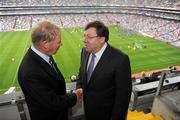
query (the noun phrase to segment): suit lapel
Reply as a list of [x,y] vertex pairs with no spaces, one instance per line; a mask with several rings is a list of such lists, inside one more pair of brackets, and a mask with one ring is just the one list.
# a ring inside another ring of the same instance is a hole
[[[28,50],[30,56],[36,61],[40,64],[43,69],[53,76],[57,76],[58,75],[50,65],[43,59],[33,51],[30,49],[29,48],[29,52]],[[59,71],[59,70],[56,65],[55,65],[58,71]]]
[[54,70],[55,73],[59,75],[60,77],[60,78],[64,79],[64,78],[61,72],[57,66],[56,62],[54,62],[55,66],[56,69],[58,73],[56,73]]
[[87,68],[88,60],[90,53],[86,52],[86,51],[84,48],[82,51],[82,57],[81,61],[82,59],[81,65],[82,69],[81,67],[82,78],[83,76],[82,80],[84,81],[82,81],[85,86],[87,85]]
[[111,58],[111,53],[112,55],[110,47],[108,44],[105,50],[97,64],[93,72],[90,80],[89,83],[90,84],[95,78],[96,77],[99,75],[102,75],[100,72],[104,71],[102,69],[107,66],[105,65],[109,63],[108,62]]

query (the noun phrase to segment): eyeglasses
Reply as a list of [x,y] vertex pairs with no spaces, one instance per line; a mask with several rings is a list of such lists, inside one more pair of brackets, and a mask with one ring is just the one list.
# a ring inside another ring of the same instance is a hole
[[92,39],[100,36],[92,36],[84,35],[83,37],[87,39]]

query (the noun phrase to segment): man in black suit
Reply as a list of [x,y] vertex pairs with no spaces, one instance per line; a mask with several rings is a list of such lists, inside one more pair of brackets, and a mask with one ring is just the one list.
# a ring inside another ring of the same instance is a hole
[[85,116],[87,120],[125,120],[127,115],[128,107],[130,100],[131,93],[132,89],[131,72],[129,57],[124,53],[108,44],[109,35],[109,31],[107,27],[103,23],[99,21],[95,21],[90,23],[85,27],[84,36],[83,43],[84,41],[84,47],[81,54],[81,61],[79,75],[79,79],[77,82],[77,88],[83,88],[83,98],[84,102]]
[[21,88],[25,96],[31,119],[32,120],[68,120],[68,108],[71,107],[76,104],[76,102],[80,95],[81,90],[80,89],[69,94],[66,94],[66,90],[65,81],[63,76],[57,66],[52,57],[55,54],[62,44],[61,38],[60,31],[59,27],[49,22],[44,21],[37,25],[32,32],[32,45],[27,52],[22,61],[19,68],[18,75],[18,80]]

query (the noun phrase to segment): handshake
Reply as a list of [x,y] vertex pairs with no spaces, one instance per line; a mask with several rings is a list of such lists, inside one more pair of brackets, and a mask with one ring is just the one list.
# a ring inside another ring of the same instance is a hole
[[83,96],[83,92],[82,88],[78,88],[78,89],[72,91],[72,93],[75,93],[77,97],[77,101],[82,101]]

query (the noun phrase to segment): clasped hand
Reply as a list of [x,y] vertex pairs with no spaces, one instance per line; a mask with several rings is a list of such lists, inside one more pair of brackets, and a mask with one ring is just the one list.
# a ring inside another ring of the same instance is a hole
[[78,88],[80,89],[73,90],[73,93],[75,93],[77,97],[77,101],[82,101],[83,93],[83,92],[82,88]]

